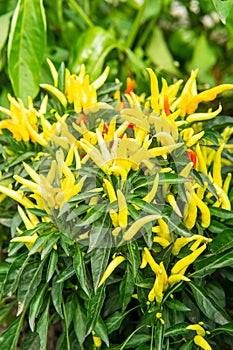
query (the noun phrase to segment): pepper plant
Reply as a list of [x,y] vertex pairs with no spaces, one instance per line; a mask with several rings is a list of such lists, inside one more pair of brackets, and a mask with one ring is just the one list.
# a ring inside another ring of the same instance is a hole
[[147,69],[150,80],[150,94],[138,96],[133,90],[134,83],[128,78],[126,92],[122,91],[121,82],[108,81],[109,67],[93,82],[82,65],[78,75],[71,72],[62,65],[58,71],[48,59],[53,84],[41,84],[40,96],[34,101],[28,97],[28,103],[8,95],[10,108],[0,107],[1,112],[7,116],[0,123],[1,137],[1,221],[4,234],[11,243],[7,246],[5,261],[1,265],[1,314],[8,324],[0,339],[1,347],[9,349],[46,349],[51,346],[58,349],[218,349],[220,345],[231,346],[233,329],[230,288],[232,284],[232,219],[231,202],[233,193],[231,184],[232,150],[231,144],[232,122],[229,117],[220,115],[223,106],[205,110],[206,104],[223,92],[233,88],[233,84],[223,84],[198,93],[196,85],[198,70],[192,71],[188,81],[178,80],[169,85],[164,77],[160,81],[152,69]]

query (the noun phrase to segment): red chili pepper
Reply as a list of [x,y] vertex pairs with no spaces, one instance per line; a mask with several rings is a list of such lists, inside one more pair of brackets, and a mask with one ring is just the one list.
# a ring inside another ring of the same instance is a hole
[[135,85],[135,81],[133,80],[129,77],[127,77],[126,82],[126,89],[124,93],[126,94],[130,94],[130,91],[131,93],[134,89]]
[[88,121],[85,114],[80,113],[77,119],[76,118],[76,123],[79,124],[81,123],[82,120],[86,125]]
[[167,95],[164,95],[164,109],[166,116],[169,116],[170,114],[170,108],[169,104],[168,97]]
[[197,162],[197,157],[195,153],[195,152],[190,149],[188,151],[188,155],[189,159],[193,162],[194,166],[194,168],[196,168]]

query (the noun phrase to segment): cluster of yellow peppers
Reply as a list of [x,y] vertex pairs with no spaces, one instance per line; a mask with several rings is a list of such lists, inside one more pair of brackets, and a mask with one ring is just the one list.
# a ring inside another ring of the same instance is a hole
[[[128,103],[127,107],[121,99],[119,91],[115,93],[116,102],[115,106],[98,101],[97,90],[106,82],[109,70],[108,66],[98,79],[91,83],[83,65],[79,75],[72,74],[66,68],[64,93],[58,89],[58,73],[50,60],[48,62],[55,85],[42,84],[41,88],[48,93],[53,95],[64,108],[64,115],[60,116],[56,111],[50,111],[56,121],[51,122],[46,116],[48,105],[48,95],[45,96],[39,109],[34,108],[32,99],[28,98],[28,109],[21,100],[9,96],[10,110],[0,107],[0,111],[9,117],[0,122],[0,131],[8,128],[15,140],[20,141],[38,143],[45,148],[51,141],[61,149],[57,151],[47,176],[41,175],[28,165],[23,165],[31,181],[15,174],[14,179],[23,186],[18,191],[0,184],[0,191],[4,196],[8,196],[19,202],[18,210],[26,229],[31,229],[41,221],[27,209],[36,208],[45,210],[48,215],[40,220],[49,221],[52,209],[62,209],[69,199],[81,192],[86,178],[72,173],[71,164],[76,170],[92,162],[100,168],[106,175],[101,188],[96,188],[96,193],[103,191],[111,203],[117,202],[117,209],[111,209],[109,213],[112,223],[112,234],[117,235],[123,231],[123,241],[127,242],[134,238],[141,228],[149,222],[153,223],[154,241],[164,248],[173,243],[172,255],[177,256],[185,245],[190,244],[191,253],[176,262],[168,275],[163,262],[157,263],[153,256],[153,252],[146,247],[142,249],[142,270],[148,264],[155,275],[155,282],[148,295],[148,300],[160,304],[163,300],[164,293],[169,286],[180,281],[190,281],[185,275],[187,269],[206,248],[209,238],[195,234],[189,237],[174,238],[163,218],[158,215],[147,215],[130,224],[126,195],[122,189],[130,171],[136,171],[143,166],[151,175],[157,157],[167,158],[175,150],[185,146],[190,154],[190,162],[178,174],[190,180],[185,183],[187,199],[183,214],[177,203],[175,195],[169,191],[169,186],[164,186],[166,201],[181,218],[188,229],[193,230],[199,213],[201,224],[204,229],[210,225],[211,218],[207,202],[227,210],[231,209],[228,193],[231,180],[231,173],[222,180],[221,165],[229,162],[222,155],[225,148],[232,152],[232,147],[226,143],[233,132],[232,128],[225,128],[216,150],[210,142],[204,139],[203,122],[214,118],[222,111],[221,105],[214,111],[210,110],[206,113],[195,113],[199,103],[211,101],[220,93],[233,88],[233,84],[226,84],[198,93],[196,85],[197,70],[193,71],[181,91],[182,79],[170,85],[162,77],[162,86],[160,90],[156,74],[148,68],[151,84],[151,95],[146,99],[138,96],[128,88],[124,96]],[[85,116],[101,109],[113,110],[113,116],[106,129],[105,120],[100,120],[95,130],[89,130]],[[204,174],[214,186],[217,197],[210,192],[207,181],[203,188],[189,177],[192,166]],[[110,262],[100,281],[99,286],[103,284],[112,273],[126,258],[122,255],[116,255]],[[141,199],[151,204],[155,199],[159,183],[159,172],[171,172],[171,168],[158,170],[154,178],[154,182],[148,194]],[[80,113],[80,118],[71,126],[82,136],[77,140],[68,129],[67,122],[71,105],[75,113]],[[199,325],[193,342],[204,349],[211,349],[204,338],[205,332]],[[31,236],[15,237],[12,241],[25,242],[30,250],[40,233]],[[116,189],[111,180],[112,175],[122,185]],[[31,199],[27,197],[23,190],[25,187],[31,191]],[[88,203],[93,205],[99,201],[95,195]],[[156,138],[158,145],[151,147],[152,141]],[[53,186],[58,175],[59,185]],[[131,127],[131,136],[127,133]],[[155,135],[150,135],[153,128]],[[93,340],[98,341],[93,333]],[[136,205],[135,209],[140,210]]]

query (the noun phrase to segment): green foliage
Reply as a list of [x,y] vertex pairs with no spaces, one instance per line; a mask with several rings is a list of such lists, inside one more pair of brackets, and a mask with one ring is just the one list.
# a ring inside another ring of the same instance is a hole
[[[20,349],[44,350],[49,348],[52,334],[52,346],[58,350],[87,349],[98,349],[94,336],[102,339],[101,349],[170,350],[190,350],[197,347],[194,342],[194,331],[187,329],[188,324],[203,322],[209,344],[216,350],[221,346],[232,347],[233,323],[232,318],[233,252],[233,212],[217,206],[218,193],[210,178],[202,172],[193,170],[189,179],[180,175],[170,156],[166,158],[160,157],[162,169],[171,166],[173,172],[164,173],[159,179],[156,203],[147,203],[143,198],[153,186],[155,176],[145,176],[142,170],[135,173],[131,170],[127,179],[126,198],[131,226],[139,217],[139,210],[145,215],[161,215],[174,239],[165,248],[153,241],[152,224],[147,222],[138,238],[123,245],[118,237],[109,237],[108,233],[112,225],[110,214],[116,207],[116,202],[107,202],[107,190],[101,187],[106,174],[96,166],[84,166],[80,171],[73,165],[69,167],[73,173],[86,176],[89,187],[69,199],[69,213],[56,211],[49,222],[45,209],[27,208],[27,215],[41,219],[31,229],[27,228],[17,211],[17,206],[11,198],[0,198],[0,323],[5,330],[1,329],[0,348],[9,350]],[[187,77],[192,69],[200,68],[200,88],[233,81],[232,51],[233,47],[233,7],[231,1],[198,1],[196,10],[183,1],[178,2],[176,9],[172,1],[159,1],[145,0],[141,6],[138,1],[88,1],[13,0],[0,3],[0,76],[2,83],[0,94],[0,105],[8,106],[6,93],[14,94],[27,104],[28,95],[33,98],[37,111],[45,95],[39,87],[41,82],[55,85],[61,92],[65,92],[65,65],[74,73],[79,73],[83,63],[92,81],[97,78],[107,65],[111,68],[108,80],[98,91],[98,101],[114,104],[114,93],[122,86],[122,92],[126,87],[126,78],[130,75],[136,82],[135,90],[139,96],[144,91],[148,97],[149,85],[145,68],[151,67],[171,81]],[[177,261],[192,253],[190,245],[184,246],[176,257],[172,252],[175,240],[181,237],[188,237],[198,234],[212,239],[205,253],[197,258],[186,274],[191,281],[184,281],[168,286],[160,303],[148,301],[148,295],[154,284],[155,274],[148,265],[141,270],[143,247],[149,247],[157,264],[163,262],[168,275]],[[14,139],[10,131],[3,129],[0,135],[0,185],[18,190],[20,186],[13,176],[18,175],[29,181],[28,175],[22,163],[26,162],[37,172],[43,169],[43,163],[46,159],[43,146],[36,142]],[[200,216],[192,230],[188,229],[168,202],[162,206],[163,189],[166,184],[177,197],[182,211],[187,201],[184,184],[192,181],[203,187],[208,184],[209,196],[206,201],[211,214],[211,225],[207,228],[202,228]],[[205,134],[200,142],[209,150],[217,150],[225,129],[232,128],[231,95],[229,101],[225,98],[224,114],[204,123]],[[66,109],[51,92],[45,119],[54,124],[57,117],[55,110],[62,116],[67,112],[75,121],[78,116],[69,102]],[[225,163],[222,167],[222,178],[226,179],[227,173],[232,172],[232,139],[229,135],[229,147],[223,150]],[[124,256],[124,260],[100,286],[100,282],[110,262],[117,256]],[[33,246],[28,248],[22,243],[9,242],[17,236],[19,229],[22,237],[32,237],[42,231]],[[89,201],[98,193],[90,185],[94,180],[97,188],[101,188],[101,203],[89,205]],[[46,56],[53,61],[58,71],[51,79],[45,60]],[[178,168],[182,169],[188,162],[181,152]],[[231,179],[228,196],[231,203],[233,195]],[[43,128],[41,118],[38,129],[41,134]],[[84,237],[88,231],[88,248]],[[209,171],[214,171],[210,162]]]

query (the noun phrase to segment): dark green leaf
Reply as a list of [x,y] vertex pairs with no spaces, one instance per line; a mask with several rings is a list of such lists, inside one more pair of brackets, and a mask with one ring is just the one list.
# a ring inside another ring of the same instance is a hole
[[96,248],[93,252],[92,250],[91,259],[91,266],[92,274],[94,289],[96,291],[101,278],[107,266],[109,259],[110,253],[110,249],[108,248]]
[[213,255],[206,258],[198,259],[194,264],[196,271],[191,276],[199,277],[203,277],[212,273],[217,269],[219,269],[223,267],[232,266],[233,264],[233,251],[231,251],[227,253],[222,253],[217,255]]
[[40,350],[40,342],[39,335],[37,333],[33,332],[30,332],[28,330],[24,338],[23,339],[22,344],[20,346],[20,350]]
[[134,291],[135,284],[133,274],[131,265],[128,262],[125,274],[120,284],[120,297],[122,309],[122,312],[124,312],[128,305],[132,297],[132,295]]
[[189,340],[191,341],[188,341],[184,344],[181,346],[179,350],[193,350],[193,340]]
[[228,219],[232,219],[233,217],[233,212],[231,211],[226,210],[221,208],[213,207],[209,207],[211,215],[215,216],[219,218],[226,219],[226,220]]
[[56,244],[59,239],[59,234],[57,233],[51,233],[47,238],[47,239],[41,253],[41,260],[42,260],[49,254]]
[[138,246],[137,241],[132,241],[134,242],[130,242],[127,244],[129,255],[129,260],[131,264],[132,268],[133,276],[133,278],[136,278],[140,264],[141,264],[141,259]]
[[87,315],[86,334],[88,335],[92,330],[95,326],[96,322],[98,318],[104,302],[105,298],[105,283],[98,288],[96,293],[92,293],[92,294],[89,301],[87,311]]
[[28,263],[29,257],[28,258],[28,253],[24,253],[22,254],[17,256],[16,260],[15,258],[9,269],[2,288],[2,294],[5,295],[10,296],[14,293],[18,286],[19,281],[24,269]]
[[225,251],[226,250],[231,249],[233,246],[233,231],[232,229],[228,229],[219,233],[213,240],[209,245],[209,250],[213,253],[217,254]]
[[48,267],[46,274],[46,281],[49,282],[53,275],[56,269],[57,264],[58,260],[58,254],[56,250],[54,249],[53,249],[50,255]]
[[50,298],[47,303],[46,307],[39,320],[37,325],[37,329],[36,330],[39,335],[40,339],[40,350],[46,350],[47,344],[48,329],[49,323],[49,314]]
[[137,333],[139,334],[134,334],[133,336],[127,343],[124,347],[124,349],[136,349],[136,347],[142,344],[144,344],[145,347],[146,345],[146,343],[150,342],[151,336],[151,335],[143,333]]
[[3,349],[12,350],[16,350],[18,341],[20,334],[24,318],[24,313],[22,313],[20,317],[17,317],[15,321],[1,334],[0,339],[0,348]]
[[76,302],[76,306],[73,320],[75,333],[79,342],[80,346],[82,346],[86,336],[86,311],[82,305],[80,301],[77,297]]
[[76,226],[80,227],[92,224],[105,214],[104,205],[99,205],[98,207],[96,206],[89,211],[87,215],[76,224]]
[[170,309],[176,311],[186,312],[190,311],[190,308],[189,308],[184,304],[180,301],[176,299],[170,299],[166,301],[166,306]]
[[37,288],[41,281],[42,277],[42,272],[44,264],[44,261],[41,262],[37,261],[36,262],[28,264],[24,270],[21,276],[18,288],[18,298],[17,296],[18,302],[18,315],[25,309],[27,308],[31,300],[35,294],[37,290]]
[[208,292],[203,288],[194,284],[194,283],[190,282],[189,285],[192,291],[194,297],[198,306],[201,310],[209,319],[214,321],[218,324],[224,325],[230,321],[231,321],[230,317],[228,316],[224,310],[220,308],[210,296]]
[[216,334],[221,334],[221,333],[225,334],[226,333],[233,336],[233,322],[229,322],[231,323],[228,323],[220,327],[215,328],[211,333],[215,335]]
[[41,285],[36,293],[32,299],[30,305],[29,313],[29,317],[28,318],[30,327],[32,331],[33,332],[34,332],[35,324],[35,320],[39,313],[43,303],[45,294],[48,287],[48,284],[47,283]]
[[89,235],[89,247],[88,252],[95,248],[100,249],[105,247],[109,247],[110,243],[109,235],[111,234],[111,228],[112,224],[108,213],[105,213],[101,218],[93,223]]
[[41,65],[44,58],[46,43],[46,22],[42,0],[22,0],[19,1],[14,13],[11,26],[10,35],[10,39],[8,45],[8,63],[9,73],[15,94],[15,95],[19,97],[26,103],[28,96],[32,96],[34,98],[37,94],[39,90],[40,74]]
[[109,342],[107,329],[105,324],[101,317],[99,316],[98,318],[95,326],[94,329],[96,336],[100,337],[106,344],[108,348],[109,346]]
[[86,272],[83,255],[78,244],[79,243],[76,243],[75,256],[74,254],[73,264],[76,275],[79,282],[82,288],[87,295],[89,295],[89,290],[87,284],[87,277]]
[[163,349],[164,333],[164,325],[159,321],[158,321],[155,327],[154,334],[155,346],[156,350],[161,350]]
[[74,275],[75,275],[75,270],[73,266],[74,265],[70,265],[66,267],[61,274],[57,276],[57,283],[61,283],[65,281]]
[[165,337],[170,337],[178,335],[183,335],[181,334],[187,333],[190,331],[185,328],[189,325],[187,322],[182,322],[184,323],[180,323],[170,327],[167,329],[166,330],[164,334]]
[[57,283],[58,277],[60,276],[56,276],[53,278],[53,282],[51,292],[52,301],[55,308],[60,317],[63,319],[63,312],[62,308],[63,298],[63,283]]
[[9,313],[13,307],[15,303],[15,301],[14,301],[10,303],[5,305],[1,305],[0,308],[0,324],[2,324],[2,323],[6,318]]

